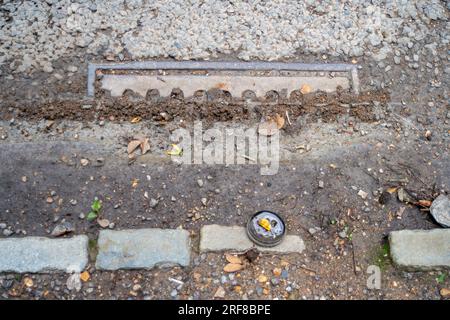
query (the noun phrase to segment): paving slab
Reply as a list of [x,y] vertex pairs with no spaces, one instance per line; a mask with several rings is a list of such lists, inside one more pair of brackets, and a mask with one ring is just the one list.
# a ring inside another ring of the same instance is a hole
[[450,229],[435,229],[431,230],[404,230],[391,232],[389,236],[391,256],[395,265],[412,271],[429,270],[450,269]]
[[40,273],[56,271],[73,272],[81,272],[86,266],[88,262],[88,237],[84,235],[80,235],[71,238],[55,239],[40,237],[12,238],[0,239],[0,272],[14,272],[23,273],[27,272],[34,273]]
[[181,229],[155,229],[147,229],[125,230],[120,231],[104,230],[100,231],[98,242],[98,255],[96,261],[96,268],[106,270],[129,269],[150,269],[156,266],[171,266],[175,265],[188,266],[190,262],[190,253],[191,255],[189,232]]
[[296,235],[287,235],[281,243],[275,247],[267,248],[257,246],[248,238],[245,227],[235,226],[207,225],[201,228],[200,243],[200,252],[233,250],[238,251],[243,251],[255,247],[262,251],[278,253],[301,253],[305,249],[305,245],[301,237]]

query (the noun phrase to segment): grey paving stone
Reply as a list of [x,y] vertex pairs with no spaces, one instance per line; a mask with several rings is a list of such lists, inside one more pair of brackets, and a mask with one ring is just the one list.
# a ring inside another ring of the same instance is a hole
[[96,261],[96,267],[99,269],[109,270],[126,269],[149,269],[155,266],[166,265],[175,265],[188,266],[190,262],[190,240],[188,231],[180,229],[154,229],[145,229],[114,231],[110,230],[101,230],[98,241],[98,246],[99,252]]
[[389,236],[391,256],[395,265],[412,271],[419,270],[450,269],[450,229],[435,229],[431,230],[404,230],[391,232]]
[[42,237],[10,238],[6,239],[0,239],[0,272],[17,272],[21,273],[28,272],[36,273],[41,272],[61,271],[70,272],[81,272],[86,266],[88,262],[88,237],[83,235],[70,238],[58,239],[53,239]]
[[[244,227],[236,226],[207,225],[201,228],[200,249],[201,252],[230,250],[243,251],[253,247],[254,245],[248,237]],[[292,235],[287,235],[283,241],[283,242],[276,246],[271,248],[265,248],[257,246],[259,250],[263,251],[281,253],[301,253],[305,248],[304,243],[300,236]]]

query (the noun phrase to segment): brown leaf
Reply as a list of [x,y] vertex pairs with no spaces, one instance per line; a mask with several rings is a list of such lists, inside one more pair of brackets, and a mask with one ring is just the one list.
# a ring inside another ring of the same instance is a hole
[[87,282],[90,278],[90,275],[88,271],[85,271],[80,274],[80,278],[83,282]]
[[272,270],[272,271],[274,275],[278,277],[279,276],[281,275],[282,271],[282,269],[278,267],[277,267]]
[[430,200],[419,200],[417,203],[417,205],[424,207],[430,207],[432,203]]
[[311,92],[311,87],[307,84],[305,84],[301,86],[300,92],[303,94],[307,94]]
[[441,296],[445,298],[446,298],[450,297],[450,289],[444,288],[443,287],[440,291]]
[[226,293],[224,288],[221,285],[216,291],[214,295],[214,298],[224,298]]
[[142,118],[138,116],[136,117],[135,117],[131,119],[131,123],[135,124],[136,123],[140,122],[142,119]]
[[243,269],[244,267],[244,265],[235,263],[228,263],[223,269],[223,271],[230,273],[239,271]]
[[398,187],[391,187],[386,190],[386,191],[391,194],[395,193],[397,191]]
[[148,138],[144,138],[141,143],[140,146],[141,150],[141,154],[143,155],[147,153],[150,149],[149,139]]
[[133,140],[129,142],[127,149],[128,154],[130,154],[134,152],[136,148],[138,148],[140,146],[141,142],[140,140]]
[[33,286],[34,284],[32,279],[28,277],[25,277],[23,281],[25,285],[25,286],[29,288]]
[[233,255],[229,254],[225,254],[225,257],[228,262],[234,264],[242,264],[242,259],[240,257]]

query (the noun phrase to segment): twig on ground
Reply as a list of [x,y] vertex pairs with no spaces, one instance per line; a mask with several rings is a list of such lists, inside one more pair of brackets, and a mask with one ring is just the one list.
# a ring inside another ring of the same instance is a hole
[[286,117],[288,121],[289,125],[293,125],[292,124],[289,117],[288,111],[286,109]]
[[303,269],[314,273],[317,274],[317,271],[313,269],[309,268],[304,265],[300,265],[299,267]]

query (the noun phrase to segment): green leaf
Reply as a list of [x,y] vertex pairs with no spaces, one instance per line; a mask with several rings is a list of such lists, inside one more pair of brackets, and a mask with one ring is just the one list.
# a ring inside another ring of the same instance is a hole
[[94,212],[98,213],[100,210],[102,206],[100,200],[96,199],[93,202],[91,207]]
[[436,279],[436,281],[440,284],[441,284],[445,281],[446,275],[443,273],[441,273]]
[[92,211],[90,211],[87,216],[87,220],[90,221],[92,221],[96,219],[98,215],[96,212]]
[[183,152],[183,149],[181,148],[177,145],[176,144],[172,144],[172,150],[168,151],[167,152],[168,155],[177,156],[182,156]]

